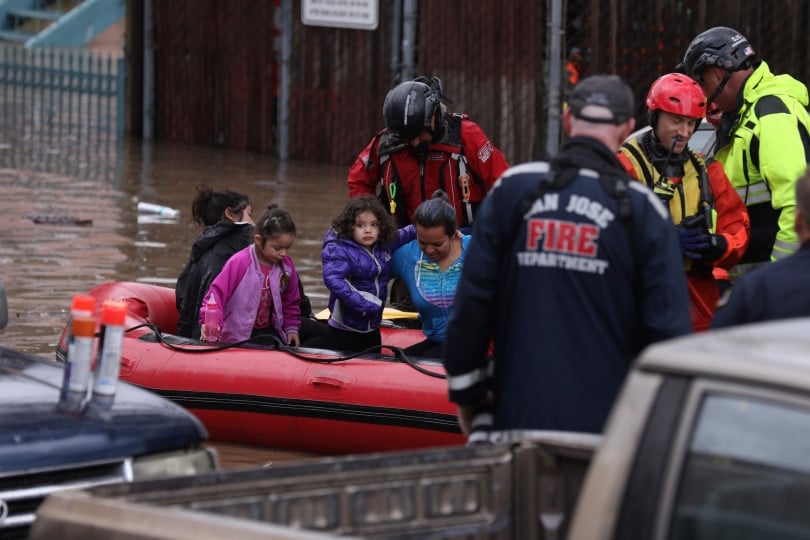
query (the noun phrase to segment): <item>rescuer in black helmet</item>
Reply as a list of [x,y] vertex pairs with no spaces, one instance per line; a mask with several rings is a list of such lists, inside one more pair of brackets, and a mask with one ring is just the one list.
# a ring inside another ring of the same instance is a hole
[[749,245],[740,263],[729,271],[732,282],[745,273],[769,261],[783,258],[795,251],[798,246],[794,225],[795,183],[805,170],[810,159],[810,120],[806,108],[809,101],[807,87],[789,75],[774,75],[765,61],[758,56],[748,39],[736,30],[728,27],[713,27],[696,36],[688,46],[679,69],[697,81],[707,99],[707,110],[715,106],[724,112],[717,133],[715,159],[721,163],[734,188],[747,207],[751,225]]
[[[718,86],[715,94],[721,93],[733,73],[742,70],[747,70],[758,65],[759,60],[753,48],[745,37],[735,30],[727,27],[715,27],[707,30],[695,37],[687,48],[682,65],[682,71],[700,83],[702,83],[701,75],[706,68],[715,66],[725,71],[723,82]],[[709,96],[709,103],[713,102],[717,95]]]
[[383,112],[386,128],[397,132],[405,139],[409,141],[420,136],[426,129],[431,135],[435,133],[436,118],[441,112],[441,101],[451,103],[447,97],[441,92],[441,80],[433,77],[433,88],[423,78],[402,83],[390,90],[386,96],[383,106]]
[[376,135],[358,156],[350,169],[347,181],[351,198],[371,193],[378,195],[401,226],[412,222],[414,210],[438,189],[446,191],[450,203],[455,209],[459,224],[463,229],[471,226],[481,200],[508,165],[503,153],[496,148],[478,125],[463,114],[448,112],[446,105],[453,103],[444,93],[441,80],[437,77],[419,77],[413,80],[402,82],[390,90],[383,101],[383,116],[386,127]]

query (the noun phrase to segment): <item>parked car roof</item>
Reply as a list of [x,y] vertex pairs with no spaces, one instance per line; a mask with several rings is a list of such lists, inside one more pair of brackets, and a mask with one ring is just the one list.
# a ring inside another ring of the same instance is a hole
[[698,373],[709,377],[758,383],[803,391],[810,386],[810,318],[798,318],[737,326],[666,341],[649,347],[643,352],[638,361],[642,370],[673,373]]
[[72,415],[56,410],[63,374],[61,366],[55,362],[0,346],[0,456],[0,473],[25,469],[50,467],[72,462],[82,462],[148,454],[193,446],[207,438],[207,432],[198,419],[180,407],[155,394],[125,383],[120,383],[113,406],[103,418],[87,415]]
[[[55,361],[0,345],[0,489],[0,538],[26,538],[38,506],[47,495],[61,490],[159,477],[187,475],[214,470],[217,466],[216,453],[202,445],[209,436],[200,421],[189,412],[156,394],[126,383],[120,383],[110,409],[101,412],[69,413],[59,410],[58,405],[65,368]],[[8,319],[5,287],[0,282],[0,329],[4,328]]]

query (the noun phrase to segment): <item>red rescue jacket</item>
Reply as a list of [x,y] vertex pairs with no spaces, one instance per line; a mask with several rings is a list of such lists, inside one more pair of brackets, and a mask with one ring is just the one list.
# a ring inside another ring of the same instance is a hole
[[[465,115],[457,114],[445,114],[443,120],[447,123],[441,140],[430,143],[425,161],[422,165],[406,143],[385,146],[387,130],[382,130],[359,154],[350,169],[347,181],[350,198],[368,194],[388,196],[393,189],[397,206],[392,213],[396,215],[401,226],[412,221],[414,211],[421,202],[430,198],[435,190],[442,189],[447,193],[451,204],[455,206],[459,224],[463,226],[469,226],[480,202],[497,179],[509,166],[502,152],[494,146],[479,126]],[[384,148],[380,152],[381,140]]]
[[[681,214],[682,201],[686,200],[687,216],[691,213],[695,206],[694,201],[702,196],[713,202],[716,218],[712,232],[724,237],[727,243],[727,249],[721,256],[707,265],[703,264],[695,267],[687,263],[687,280],[690,296],[690,309],[694,331],[702,331],[708,329],[720,296],[715,274],[722,275],[739,261],[747,248],[750,228],[750,223],[746,207],[731,185],[721,164],[715,160],[706,164],[701,159],[697,160],[705,167],[711,193],[701,195],[698,179],[698,174],[691,160],[685,162],[685,175],[682,180],[683,194],[677,194],[670,202],[669,208],[675,224],[679,223],[686,216]],[[645,152],[640,150],[637,139],[624,145],[618,154],[618,158],[630,176],[644,182],[645,174],[641,167],[646,167],[649,174],[656,179],[658,175]],[[633,145],[645,159],[645,163],[638,164],[634,154],[627,149],[627,145]]]

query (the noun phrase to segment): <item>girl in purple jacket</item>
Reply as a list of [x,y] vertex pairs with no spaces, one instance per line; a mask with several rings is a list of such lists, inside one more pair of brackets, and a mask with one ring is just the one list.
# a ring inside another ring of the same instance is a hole
[[204,320],[206,303],[212,293],[221,309],[220,342],[234,343],[259,335],[275,335],[284,343],[294,346],[300,345],[299,330],[301,323],[298,278],[292,259],[286,254],[295,242],[296,228],[290,214],[274,204],[268,207],[262,216],[256,221],[253,244],[235,253],[226,263],[211,285],[203,300],[199,315],[201,325]]
[[392,217],[375,196],[363,196],[349,201],[341,214],[335,218],[325,237],[322,253],[324,283],[330,291],[329,305],[330,313],[328,333],[308,340],[303,345],[307,347],[335,349],[349,351],[361,351],[381,344],[380,327],[391,271],[391,260],[394,249],[416,238],[413,225],[398,230]]

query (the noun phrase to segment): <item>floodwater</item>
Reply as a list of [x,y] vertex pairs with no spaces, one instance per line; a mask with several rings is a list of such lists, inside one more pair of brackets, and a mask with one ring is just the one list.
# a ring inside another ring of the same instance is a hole
[[[347,200],[346,167],[278,161],[268,156],[211,148],[127,140],[119,145],[82,148],[63,143],[30,145],[20,137],[7,137],[0,141],[0,279],[8,290],[9,324],[0,334],[0,344],[55,359],[55,349],[73,296],[87,292],[93,286],[110,280],[137,281],[173,287],[189,254],[190,248],[200,229],[191,220],[190,206],[198,184],[206,183],[216,190],[229,188],[249,195],[256,219],[268,203],[276,203],[290,212],[297,224],[297,239],[291,253],[315,312],[327,306],[327,293],[321,277],[320,250],[324,232]],[[266,464],[292,456],[269,450],[222,446],[220,453],[226,466]],[[163,220],[137,212],[138,201],[162,204],[181,211],[177,220]]]
[[[190,206],[198,184],[206,183],[216,190],[229,188],[249,195],[257,219],[267,204],[276,203],[290,212],[297,225],[297,238],[291,254],[316,311],[326,306],[327,294],[321,277],[320,250],[324,232],[345,203],[348,193],[345,181],[348,168],[300,163],[283,163],[266,156],[201,147],[162,144],[142,145],[140,141],[129,141],[120,152],[121,161],[102,168],[89,163],[76,174],[8,168],[2,154],[14,152],[14,147],[0,148],[0,275],[8,291],[10,322],[2,335],[4,343],[29,352],[52,356],[73,296],[109,280],[137,281],[173,287],[200,229],[191,220]],[[169,220],[137,212],[139,200],[179,209],[180,218]],[[39,162],[33,165],[58,171],[58,165]]]

